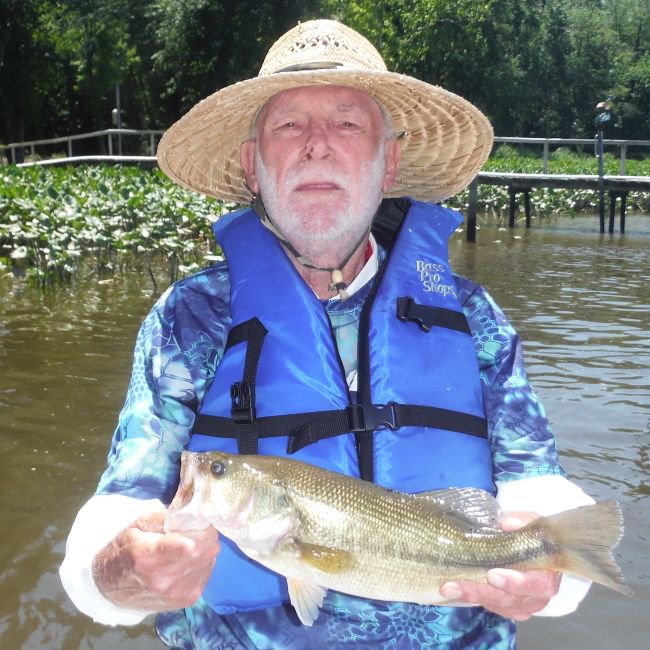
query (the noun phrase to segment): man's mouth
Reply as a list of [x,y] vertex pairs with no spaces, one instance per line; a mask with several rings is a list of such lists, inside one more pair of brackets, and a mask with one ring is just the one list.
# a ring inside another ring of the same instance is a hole
[[330,181],[304,181],[295,187],[294,191],[299,192],[326,191],[334,191],[342,189],[337,183]]

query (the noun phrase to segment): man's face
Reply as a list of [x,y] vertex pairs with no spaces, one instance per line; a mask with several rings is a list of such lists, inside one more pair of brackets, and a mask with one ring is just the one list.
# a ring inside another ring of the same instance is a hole
[[359,90],[333,86],[310,86],[285,91],[272,98],[261,111],[257,123],[257,138],[242,144],[242,164],[250,188],[261,195],[270,218],[283,235],[308,259],[316,259],[335,246],[341,257],[346,255],[368,228],[384,193],[392,185],[399,159],[399,144],[393,139],[385,141],[386,128],[380,109],[372,98]]

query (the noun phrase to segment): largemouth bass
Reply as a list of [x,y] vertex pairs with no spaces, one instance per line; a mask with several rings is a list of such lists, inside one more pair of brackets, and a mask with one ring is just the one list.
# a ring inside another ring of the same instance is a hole
[[450,489],[413,495],[390,490],[294,460],[268,456],[239,456],[216,452],[182,453],[180,485],[166,517],[166,530],[182,530],[212,526],[235,542],[245,555],[287,578],[290,600],[303,624],[312,625],[327,589],[372,599],[443,605],[450,604],[438,591],[445,581],[466,579],[484,582],[489,568],[548,569],[580,575],[626,594],[631,594],[611,553],[623,534],[622,517],[618,503],[611,501],[584,506],[552,516],[539,518],[518,531],[504,532],[498,528],[498,507],[495,499],[484,491],[472,488]]

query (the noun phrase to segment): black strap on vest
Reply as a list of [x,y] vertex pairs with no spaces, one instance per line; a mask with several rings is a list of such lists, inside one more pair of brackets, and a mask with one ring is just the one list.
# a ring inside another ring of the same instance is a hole
[[230,330],[227,342],[226,349],[246,341],[247,345],[242,382],[235,382],[230,388],[232,424],[235,428],[239,451],[242,454],[257,454],[257,443],[255,399],[255,385],[258,365],[264,339],[268,331],[258,318],[253,318],[235,326]]
[[226,349],[244,342],[247,344],[242,381],[233,383],[230,391],[232,404],[230,417],[213,416],[200,413],[196,415],[192,433],[225,438],[237,438],[239,454],[257,454],[259,438],[288,436],[287,452],[291,454],[317,441],[348,433],[354,433],[357,439],[361,477],[372,481],[374,474],[373,451],[373,432],[385,429],[397,430],[405,426],[424,427],[455,431],[482,438],[487,438],[487,424],[484,418],[465,413],[434,407],[391,403],[379,406],[368,402],[349,405],[342,409],[270,416],[257,418],[255,404],[256,375],[264,339],[268,331],[257,317],[234,326],[229,333]]
[[397,299],[397,316],[399,320],[403,322],[412,321],[416,322],[424,332],[428,332],[435,326],[459,331],[470,335],[471,333],[466,317],[463,313],[443,308],[417,304],[412,297],[402,297]]
[[259,438],[289,436],[287,451],[291,454],[312,443],[346,433],[367,434],[384,429],[396,430],[404,426],[427,427],[455,431],[482,438],[487,438],[487,424],[485,419],[474,415],[433,407],[390,403],[386,405],[350,405],[343,409],[261,417],[244,426],[251,426],[255,443],[246,448],[241,437],[242,425],[231,418],[197,414],[192,433],[224,438],[238,438],[239,453],[257,453],[257,442]]
[[[429,406],[411,405],[392,403],[381,405],[372,404],[369,400],[340,409],[260,417],[256,416],[255,400],[256,374],[264,339],[268,331],[256,317],[232,327],[225,349],[247,341],[247,346],[242,381],[232,384],[230,392],[232,401],[231,418],[198,413],[191,433],[226,438],[237,438],[239,454],[257,454],[259,438],[288,436],[287,452],[291,454],[317,441],[348,433],[354,433],[357,439],[361,477],[372,481],[374,474],[373,451],[373,432],[385,429],[397,430],[405,426],[424,427],[454,431],[482,438],[487,438],[487,424],[484,418],[461,412]],[[359,376],[363,376],[359,365]]]
[[383,199],[377,212],[373,220],[371,231],[379,245],[383,247],[387,252],[392,249],[394,242],[406,215],[411,206],[411,201],[407,198],[403,197],[401,198],[391,198]]

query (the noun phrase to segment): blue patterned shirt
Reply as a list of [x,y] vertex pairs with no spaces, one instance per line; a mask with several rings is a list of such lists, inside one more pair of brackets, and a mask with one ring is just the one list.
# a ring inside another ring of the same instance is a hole
[[[142,499],[155,498],[169,504],[178,486],[180,454],[187,445],[196,413],[223,354],[230,324],[230,287],[227,266],[224,262],[173,284],[155,305],[143,323],[137,339],[130,385],[112,442],[107,467],[98,486],[97,494],[118,493]],[[514,648],[515,630],[513,622],[477,607],[453,608],[367,600],[329,591],[314,627],[301,626],[290,605],[230,615],[217,615],[202,598],[188,609],[159,614],[156,623],[157,632],[167,647],[187,649],[255,649],[302,650],[308,648],[355,648],[418,649],[423,648],[504,650]],[[493,463],[494,478],[497,483],[540,475],[564,474],[558,462],[554,439],[542,407],[527,381],[519,338],[510,323],[483,288],[464,278],[455,277],[460,302],[471,329],[478,357]],[[322,301],[333,326],[339,352],[347,374],[355,369],[359,313],[373,281],[344,301]]]

